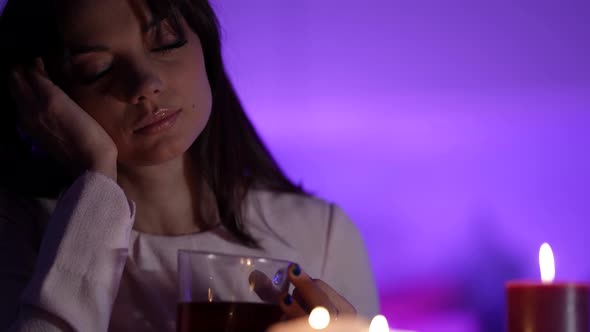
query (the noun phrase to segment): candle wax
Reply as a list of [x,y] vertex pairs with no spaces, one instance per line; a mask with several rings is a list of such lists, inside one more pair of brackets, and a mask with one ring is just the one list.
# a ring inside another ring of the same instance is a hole
[[550,283],[546,284],[530,282],[509,282],[506,287],[507,299],[507,316],[508,332],[589,332],[589,289],[587,285],[572,283]]

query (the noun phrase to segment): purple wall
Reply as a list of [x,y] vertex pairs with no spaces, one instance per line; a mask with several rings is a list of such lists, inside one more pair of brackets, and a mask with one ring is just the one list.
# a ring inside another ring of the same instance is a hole
[[542,241],[549,241],[556,254],[558,279],[590,279],[585,237],[590,232],[590,160],[588,156],[590,113],[590,3],[586,0],[415,1],[389,0],[352,1],[338,0],[215,0],[225,34],[225,54],[230,72],[251,117],[289,175],[317,194],[340,203],[359,226],[367,242],[383,302],[383,310],[394,326],[429,331],[475,332],[503,330],[503,282],[513,278],[538,278],[537,251]]

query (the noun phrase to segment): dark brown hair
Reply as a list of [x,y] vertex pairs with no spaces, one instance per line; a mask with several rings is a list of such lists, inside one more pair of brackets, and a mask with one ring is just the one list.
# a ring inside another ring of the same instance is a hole
[[[204,130],[194,143],[191,149],[204,180],[212,188],[222,224],[244,244],[257,247],[257,241],[245,230],[241,207],[248,190],[255,189],[304,194],[302,188],[293,184],[281,170],[265,146],[248,118],[230,81],[223,64],[220,33],[216,15],[207,0],[146,0],[156,19],[170,18],[177,22],[181,15],[200,39],[203,49],[207,74],[212,90],[213,100],[211,116]],[[54,0],[9,0],[0,21],[0,44],[2,48],[0,66],[0,110],[2,117],[0,124],[0,184],[23,194],[54,198],[72,182],[72,176],[54,160],[36,149],[34,144],[19,132],[17,125],[18,117],[14,103],[8,92],[9,71],[16,65],[29,62],[37,56],[52,59],[63,50],[57,24],[59,18],[54,16]]]

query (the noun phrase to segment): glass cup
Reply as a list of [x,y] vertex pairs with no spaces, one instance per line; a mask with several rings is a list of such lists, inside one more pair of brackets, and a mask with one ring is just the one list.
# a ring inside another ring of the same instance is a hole
[[271,325],[279,321],[282,315],[279,305],[280,295],[289,290],[289,282],[287,278],[288,268],[291,262],[260,257],[231,255],[200,251],[178,250],[178,305],[177,332],[263,332]]

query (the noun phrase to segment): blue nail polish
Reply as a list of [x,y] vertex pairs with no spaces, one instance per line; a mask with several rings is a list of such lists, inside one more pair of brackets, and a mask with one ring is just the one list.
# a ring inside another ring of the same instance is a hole
[[292,270],[293,275],[295,276],[299,276],[301,273],[301,269],[299,265],[297,264],[295,264]]
[[291,305],[293,301],[292,296],[289,294],[288,294],[284,297],[283,301],[285,305]]

